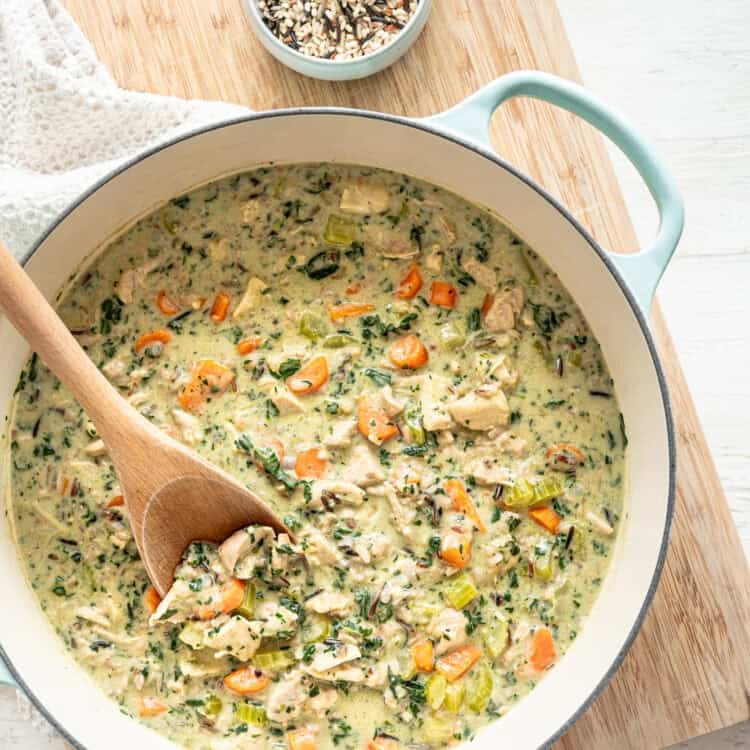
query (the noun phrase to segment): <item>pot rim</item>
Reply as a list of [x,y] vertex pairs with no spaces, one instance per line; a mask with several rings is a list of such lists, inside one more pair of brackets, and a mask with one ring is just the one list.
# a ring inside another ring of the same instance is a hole
[[[509,172],[534,191],[563,216],[584,239],[614,278],[634,314],[646,343],[654,367],[663,404],[666,425],[669,463],[669,478],[666,516],[664,530],[654,571],[643,602],[631,629],[603,677],[591,690],[588,696],[569,717],[539,748],[548,748],[572,727],[601,693],[617,671],[640,631],[653,599],[664,568],[675,511],[676,487],[676,448],[672,410],[666,379],[648,322],[634,295],[609,255],[566,207],[532,179],[491,150],[451,131],[447,131],[430,123],[402,116],[344,107],[299,107],[252,113],[190,130],[139,153],[101,177],[53,219],[33,245],[18,261],[25,267],[47,239],[65,219],[99,189],[138,163],[177,144],[197,136],[233,126],[270,118],[329,115],[370,118],[424,131],[467,149]],[[0,643],[0,657],[21,689],[50,724],[77,750],[91,750],[76,740],[38,698],[16,669]]]

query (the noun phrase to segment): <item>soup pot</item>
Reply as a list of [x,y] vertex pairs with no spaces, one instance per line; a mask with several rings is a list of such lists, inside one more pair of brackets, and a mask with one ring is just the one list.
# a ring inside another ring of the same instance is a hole
[[[479,750],[510,746],[517,750],[546,746],[562,734],[589,705],[616,670],[635,637],[651,601],[664,562],[674,505],[675,447],[667,390],[646,317],[655,287],[678,242],[683,226],[682,200],[661,161],[621,117],[578,86],[539,72],[517,72],[496,80],[454,108],[433,117],[417,119],[337,108],[292,109],[251,114],[196,131],[145,153],[101,180],[53,223],[24,260],[26,270],[50,299],[82,263],[125,227],[160,204],[207,181],[269,163],[332,162],[366,165],[404,173],[448,189],[496,213],[554,269],[582,310],[602,348],[615,383],[629,438],[624,518],[609,572],[587,623],[567,653],[531,694],[504,716],[481,731],[471,746]],[[578,114],[606,134],[629,157],[649,187],[660,213],[659,233],[650,247],[633,256],[616,256],[602,249],[559,202],[492,152],[487,129],[494,110],[511,97],[539,98]],[[6,508],[0,528],[0,562],[6,606],[0,619],[0,643],[7,668],[1,680],[18,685],[74,746],[90,750],[175,747],[170,742],[120,712],[66,652],[40,608],[26,580],[13,539],[11,515]],[[4,353],[0,377],[0,416],[7,420],[14,388],[29,349],[5,320],[0,321],[0,348]],[[9,463],[6,439],[2,464],[3,504],[8,503]]]

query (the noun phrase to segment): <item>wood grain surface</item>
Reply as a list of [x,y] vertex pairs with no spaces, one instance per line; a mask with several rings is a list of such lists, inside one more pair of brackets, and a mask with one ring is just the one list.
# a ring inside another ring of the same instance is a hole
[[[425,115],[442,110],[504,72],[531,67],[578,80],[578,70],[555,4],[550,0],[438,0],[423,36],[401,63],[373,78],[345,85],[307,80],[282,67],[261,48],[245,19],[241,0],[110,0],[105,4],[84,0],[62,0],[122,87],[178,96],[226,100],[258,109],[305,105],[342,105],[410,115]],[[750,718],[750,574],[670,338],[657,308],[651,321],[668,378],[676,420],[678,447],[677,513],[666,569],[652,608],[637,641],[613,680],[594,704],[558,744],[565,750],[609,748],[647,750],[661,747]],[[633,251],[637,241],[603,143],[586,125],[543,104],[514,100],[495,117],[492,138],[500,153],[559,197],[602,244],[614,250]]]

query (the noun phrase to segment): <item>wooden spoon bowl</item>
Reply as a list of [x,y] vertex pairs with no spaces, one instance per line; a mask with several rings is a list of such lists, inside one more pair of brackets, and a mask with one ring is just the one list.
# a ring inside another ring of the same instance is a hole
[[171,587],[176,567],[189,543],[195,540],[220,542],[240,528],[253,524],[269,525],[278,533],[290,533],[268,504],[233,478],[161,431],[126,402],[84,352],[62,321],[4,245],[0,242],[0,310],[80,403],[97,429],[115,466],[137,547],[149,577],[161,596]]

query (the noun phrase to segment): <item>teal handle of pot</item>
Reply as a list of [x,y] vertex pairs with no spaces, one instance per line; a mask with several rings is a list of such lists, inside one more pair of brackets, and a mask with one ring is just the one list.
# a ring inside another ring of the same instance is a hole
[[490,148],[489,125],[494,112],[506,101],[515,97],[528,97],[538,99],[560,107],[583,118],[615,143],[631,162],[645,182],[657,206],[659,214],[659,227],[655,241],[637,254],[626,255],[607,253],[627,284],[642,310],[648,313],[658,283],[677,247],[684,225],[684,205],[680,194],[663,161],[648,143],[640,137],[625,117],[597,99],[583,87],[552,75],[533,71],[521,71],[508,74],[494,81],[454,107],[442,113],[424,120],[428,124],[453,131]]
[[17,683],[11,674],[1,656],[0,659],[0,685],[5,685],[17,688],[19,687]]

